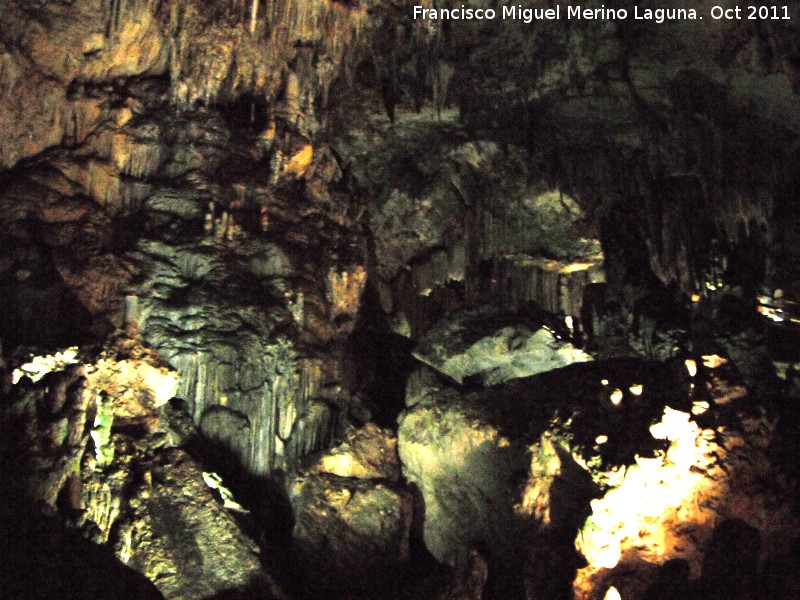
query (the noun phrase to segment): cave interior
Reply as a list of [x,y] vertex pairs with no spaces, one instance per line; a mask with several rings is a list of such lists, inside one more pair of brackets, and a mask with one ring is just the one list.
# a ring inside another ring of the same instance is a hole
[[[800,7],[792,1],[757,18],[712,18],[714,3],[695,0],[700,19],[417,19],[411,0],[0,0],[0,599],[345,600],[800,600],[800,195]],[[507,0],[417,0],[423,8],[511,8]],[[558,3],[531,0],[524,6],[545,11]],[[689,2],[662,0],[666,9],[685,9]],[[653,3],[619,0],[628,10]]]

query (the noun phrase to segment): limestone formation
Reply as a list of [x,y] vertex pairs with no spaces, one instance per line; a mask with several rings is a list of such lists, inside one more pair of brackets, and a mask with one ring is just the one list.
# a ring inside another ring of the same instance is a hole
[[0,521],[0,596],[14,598],[229,598],[570,600],[688,598],[794,599],[797,595],[798,436],[800,273],[800,12],[793,2],[746,9],[729,0],[645,7],[631,0],[600,8],[469,0],[462,12],[498,18],[452,19],[462,8],[423,0],[0,0]]

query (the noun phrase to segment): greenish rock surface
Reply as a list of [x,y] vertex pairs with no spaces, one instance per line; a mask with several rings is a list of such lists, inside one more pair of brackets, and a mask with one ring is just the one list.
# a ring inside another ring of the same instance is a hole
[[412,352],[416,358],[459,383],[464,383],[467,379],[490,385],[557,369],[574,363],[590,361],[592,357],[570,343],[560,339],[557,333],[542,326],[537,328],[534,322],[526,323],[516,317],[487,313],[463,313],[445,318],[434,326]]

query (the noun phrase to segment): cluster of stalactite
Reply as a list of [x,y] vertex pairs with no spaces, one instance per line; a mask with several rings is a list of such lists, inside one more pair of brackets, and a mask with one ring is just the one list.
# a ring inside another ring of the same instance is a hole
[[718,173],[733,168],[719,163],[725,159],[706,156],[703,168],[686,172],[671,170],[652,146],[642,152],[633,153],[610,147],[604,157],[593,159],[575,147],[559,153],[567,188],[572,189],[585,205],[592,206],[603,224],[603,237],[607,253],[617,255],[618,263],[627,265],[628,278],[638,269],[651,272],[666,285],[672,285],[686,294],[705,293],[722,283],[716,277],[721,262],[729,266],[730,284],[752,289],[768,278],[768,249],[781,225],[772,219],[777,194],[784,184],[770,180],[778,167],[753,165],[746,171],[753,181],[737,181],[734,175],[723,182],[710,176],[706,168]]
[[272,106],[284,93],[298,96],[306,114],[327,103],[331,85],[338,76],[351,74],[370,43],[375,18],[369,11],[381,9],[382,3],[347,4],[330,0],[260,0],[208,4],[194,0],[79,0],[67,6],[37,9],[29,4],[10,0],[0,16],[0,29],[28,32],[28,37],[0,40],[0,166],[9,167],[50,147],[81,145],[93,131],[112,115],[104,96],[116,94],[112,88],[127,85],[128,79],[169,76],[171,101],[181,109],[235,101],[246,95]]
[[288,63],[305,48],[313,49],[313,65],[309,65],[308,72],[298,74],[312,93],[324,99],[341,65],[352,63],[367,19],[366,11],[327,0],[314,0],[302,3],[279,0],[269,0],[264,4],[254,0],[247,9],[244,2],[222,3],[215,11],[194,2],[174,2],[162,8],[160,13],[169,40],[170,70],[174,99],[181,105],[190,106],[198,102],[209,103],[221,98],[235,97],[246,91],[274,99],[285,82],[280,78]]
[[[784,227],[772,219],[777,205],[797,192],[796,120],[791,109],[796,105],[797,69],[791,57],[800,42],[796,28],[785,22],[765,22],[756,28],[734,23],[714,24],[714,37],[704,37],[704,46],[678,45],[674,51],[692,68],[662,69],[647,62],[658,40],[683,33],[631,21],[617,24],[613,32],[588,22],[577,28],[566,28],[563,23],[534,23],[524,28],[513,23],[487,24],[478,32],[458,74],[453,96],[459,105],[462,119],[474,133],[525,147],[542,174],[579,199],[592,218],[604,223],[603,239],[630,273],[642,267],[687,294],[705,290],[719,253],[734,267],[729,283],[750,288],[771,277],[768,249]],[[589,142],[586,131],[598,133]]]
[[[176,356],[172,361],[181,377],[177,395],[190,401],[192,417],[206,436],[233,454],[247,471],[256,475],[264,475],[276,470],[293,470],[301,457],[329,446],[342,431],[344,414],[322,397],[323,374],[318,363],[313,360],[299,358],[288,343],[258,345],[252,349],[261,356],[240,357],[241,369],[210,354]],[[255,382],[259,383],[254,390],[241,391]]]

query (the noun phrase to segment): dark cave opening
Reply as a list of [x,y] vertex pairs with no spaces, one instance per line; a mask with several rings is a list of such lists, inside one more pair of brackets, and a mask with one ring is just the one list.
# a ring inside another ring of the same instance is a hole
[[246,93],[236,96],[231,102],[214,104],[213,108],[221,115],[232,130],[237,131],[247,131],[251,133],[258,133],[264,130],[268,125],[271,114],[271,108],[265,97],[257,94]]
[[407,379],[417,363],[411,354],[414,343],[409,339],[392,332],[387,316],[381,307],[376,287],[368,281],[361,299],[360,309],[355,322],[353,332],[348,341],[347,360],[350,373],[347,378],[352,382],[353,391],[364,396],[372,410],[372,419],[383,427],[396,428],[397,417],[405,405],[405,387]]

